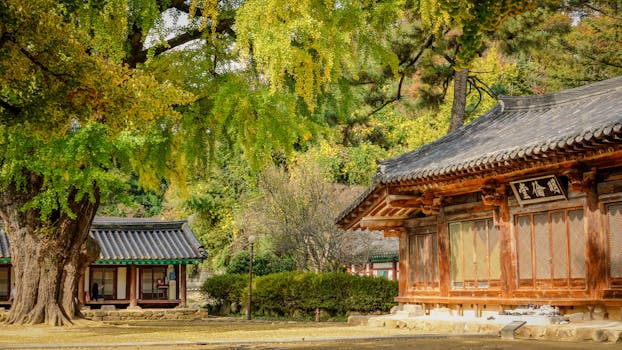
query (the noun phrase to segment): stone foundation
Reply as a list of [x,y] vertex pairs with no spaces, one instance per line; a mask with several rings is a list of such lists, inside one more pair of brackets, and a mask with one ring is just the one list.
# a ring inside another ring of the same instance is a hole
[[195,309],[186,308],[184,309],[136,309],[106,310],[80,310],[86,319],[97,321],[121,321],[130,320],[134,321],[139,320],[191,320],[208,319],[208,312],[204,309]]
[[499,335],[502,328],[512,321],[526,321],[525,325],[515,330],[514,335],[516,339],[552,340],[557,341],[581,341],[617,343],[622,342],[622,322],[592,318],[592,320],[576,317],[570,321],[565,316],[562,322],[558,322],[559,317],[555,316],[521,315],[502,315],[492,312],[481,312],[479,317],[469,310],[464,310],[463,315],[456,315],[455,310],[450,310],[446,308],[430,309],[427,315],[415,315],[421,313],[414,309],[408,310],[398,307],[393,310],[393,314],[380,316],[351,316],[347,323],[352,326],[365,325],[372,327],[403,328],[422,334],[478,334]]

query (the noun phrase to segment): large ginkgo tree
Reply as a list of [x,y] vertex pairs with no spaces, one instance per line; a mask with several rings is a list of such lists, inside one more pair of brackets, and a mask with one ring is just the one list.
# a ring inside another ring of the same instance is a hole
[[169,83],[158,81],[140,69],[133,68],[99,52],[91,34],[76,23],[75,10],[70,3],[42,0],[28,2],[8,0],[0,3],[0,216],[11,245],[11,261],[15,274],[16,296],[7,321],[11,323],[47,323],[53,325],[67,324],[74,317],[76,280],[80,270],[96,253],[87,242],[88,230],[99,204],[101,195],[113,190],[122,184],[121,174],[132,172],[145,175],[140,177],[146,186],[158,176],[180,173],[182,166],[171,154],[177,151],[175,129],[181,118],[173,107],[191,102],[194,96]]

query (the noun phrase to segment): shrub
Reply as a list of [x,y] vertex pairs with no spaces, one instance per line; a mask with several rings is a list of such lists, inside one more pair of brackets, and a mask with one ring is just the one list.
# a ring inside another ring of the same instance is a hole
[[246,292],[248,280],[246,275],[242,274],[224,274],[211,277],[205,280],[201,288],[211,306],[210,312],[215,312],[219,314],[224,313],[229,313],[228,308],[234,305],[239,306]]
[[[398,281],[389,281],[383,278],[350,275],[345,273],[327,273],[319,274],[299,272],[284,272],[255,277],[253,285],[253,312],[260,315],[273,316],[284,316],[305,315],[312,316],[317,308],[322,310],[333,316],[346,315],[348,311],[354,311],[368,313],[377,311],[388,312],[396,303],[392,300],[398,293]],[[203,290],[216,306],[236,304],[246,306],[248,275],[224,275],[211,277],[203,284]]]
[[253,308],[257,310],[261,314],[273,316],[285,315],[290,316],[297,307],[299,302],[297,294],[298,284],[296,281],[296,276],[302,274],[299,272],[284,272],[258,277],[253,286]]
[[[281,272],[291,271],[294,269],[295,265],[291,259],[279,257],[272,253],[269,252],[265,253],[254,254],[253,265],[253,275],[260,276]],[[243,251],[234,256],[227,267],[227,274],[239,274],[248,273],[249,267],[249,252]]]
[[347,301],[343,304],[347,305],[348,311],[356,311],[364,313],[368,313],[376,311],[381,311],[385,312],[390,310],[396,303],[392,300],[398,293],[398,285],[397,281],[392,281],[382,278],[363,276],[354,276],[350,285]]

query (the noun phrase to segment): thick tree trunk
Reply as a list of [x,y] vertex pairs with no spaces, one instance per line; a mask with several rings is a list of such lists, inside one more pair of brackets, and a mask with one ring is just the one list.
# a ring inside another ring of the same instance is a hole
[[451,120],[448,132],[451,132],[462,126],[464,123],[465,118],[466,98],[467,84],[468,80],[469,70],[465,68],[455,72],[454,79],[454,97],[452,107],[451,116]]
[[0,195],[0,212],[10,244],[12,267],[15,271],[16,295],[11,309],[7,317],[7,324],[35,324],[44,323],[56,326],[70,324],[75,314],[75,288],[84,257],[81,253],[88,236],[88,230],[99,204],[98,193],[93,204],[87,196],[75,202],[75,191],[69,195],[70,207],[77,219],[72,219],[65,213],[53,213],[51,218],[43,222],[39,219],[40,213],[35,210],[22,210],[23,206],[31,200],[41,189],[41,178],[31,174],[24,189],[11,185]]
[[82,317],[82,315],[77,307],[79,297],[77,294],[79,289],[78,282],[88,266],[97,259],[100,253],[98,243],[87,234],[90,223],[83,227],[86,231],[87,237],[85,242],[82,246],[78,255],[74,255],[74,259],[65,266],[63,274],[62,302],[63,308],[68,315],[73,315],[77,317]]

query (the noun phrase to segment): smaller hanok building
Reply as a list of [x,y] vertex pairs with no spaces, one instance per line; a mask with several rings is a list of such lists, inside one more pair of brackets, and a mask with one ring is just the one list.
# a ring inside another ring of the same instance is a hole
[[[78,284],[78,300],[80,304],[97,308],[103,305],[114,305],[119,308],[134,307],[186,307],[186,285],[187,265],[200,262],[207,257],[206,251],[193,232],[186,221],[165,221],[149,218],[124,218],[96,217],[91,226],[89,235],[98,243],[100,250],[100,257],[84,271]],[[9,304],[11,280],[15,278],[10,265],[9,243],[5,234],[0,232],[0,304]]]
[[395,300],[403,304],[420,304],[428,311],[431,307],[446,307],[460,315],[466,310],[480,316],[485,311],[501,312],[524,305],[550,305],[564,312],[585,312],[590,315],[597,313],[620,320],[622,300],[622,76],[597,83],[546,95],[526,97],[501,97],[497,105],[479,118],[436,141],[394,158],[381,162],[372,184],[336,220],[343,229],[383,230],[385,236],[399,237],[399,294]]
[[398,253],[399,245],[399,241],[394,238],[383,238],[383,231],[365,231],[359,230],[354,232],[356,238],[354,242],[355,247],[352,251],[352,255],[346,260],[346,269],[349,274],[363,276],[369,276],[385,278],[389,280],[398,280],[399,272],[399,257]]
[[363,276],[369,276],[385,278],[389,280],[398,280],[399,274],[399,256],[397,251],[388,251],[384,252],[378,252],[368,256],[364,262],[352,262],[347,265],[347,272],[354,275]]

